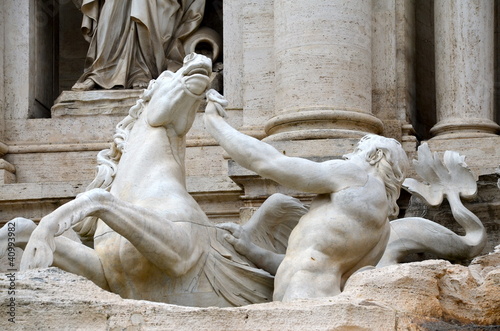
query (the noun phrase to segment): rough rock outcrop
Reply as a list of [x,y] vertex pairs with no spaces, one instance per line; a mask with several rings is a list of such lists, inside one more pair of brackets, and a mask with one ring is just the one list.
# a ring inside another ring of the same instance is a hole
[[[84,278],[64,272],[56,268],[41,269],[15,273],[15,280],[10,273],[0,275],[1,300],[0,319],[0,329],[51,330],[60,329],[83,330],[237,330],[441,330],[492,330],[500,327],[500,251],[476,258],[469,267],[455,265],[443,260],[433,260],[404,264],[361,272],[351,277],[340,296],[313,300],[301,300],[286,304],[277,302],[234,308],[192,308],[151,302],[122,299],[117,295],[104,291]],[[8,319],[14,317],[15,325]]]

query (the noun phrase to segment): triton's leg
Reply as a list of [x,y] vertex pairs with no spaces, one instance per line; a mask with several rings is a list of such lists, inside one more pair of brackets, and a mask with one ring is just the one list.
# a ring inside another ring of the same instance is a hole
[[464,236],[460,236],[441,225],[427,219],[416,217],[410,217],[391,221],[391,233],[389,242],[383,256],[376,267],[382,267],[399,263],[408,255],[414,253],[431,253],[439,258],[453,260],[458,260],[472,257],[470,254],[477,248],[476,244],[467,244],[464,239]]

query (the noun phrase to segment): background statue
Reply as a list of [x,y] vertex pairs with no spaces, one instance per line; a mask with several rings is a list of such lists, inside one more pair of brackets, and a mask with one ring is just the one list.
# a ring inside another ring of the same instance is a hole
[[83,14],[82,29],[84,37],[90,44],[85,65],[84,73],[73,87],[73,90],[89,90],[99,86],[105,89],[110,89],[116,86],[127,88],[145,88],[151,79],[157,78],[167,68],[173,72],[181,66],[184,55],[182,40],[192,33],[202,21],[205,4],[205,0],[73,0]]

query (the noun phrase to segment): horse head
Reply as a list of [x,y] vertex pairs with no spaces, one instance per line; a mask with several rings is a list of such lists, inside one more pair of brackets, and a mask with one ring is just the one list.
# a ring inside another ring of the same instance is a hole
[[210,59],[202,55],[191,53],[185,57],[183,67],[174,73],[170,71],[163,72],[157,79],[152,81],[144,94],[145,101],[149,99],[147,107],[146,116],[148,124],[154,127],[162,126],[173,129],[178,136],[184,136],[190,129],[194,120],[196,112],[210,84],[210,78],[212,71],[212,64]]

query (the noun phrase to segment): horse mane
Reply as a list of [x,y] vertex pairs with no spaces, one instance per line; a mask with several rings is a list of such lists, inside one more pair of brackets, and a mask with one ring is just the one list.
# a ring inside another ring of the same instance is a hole
[[[115,133],[110,148],[102,150],[97,155],[97,173],[95,179],[86,187],[86,191],[98,188],[104,189],[110,191],[116,174],[117,168],[130,133],[134,125],[144,110],[152,96],[158,84],[155,84],[156,80],[152,80],[137,101],[135,105],[130,108],[127,116],[115,126]],[[74,225],[72,229],[77,232],[79,236],[87,240],[91,240],[94,235],[97,225],[98,217],[86,217]]]

